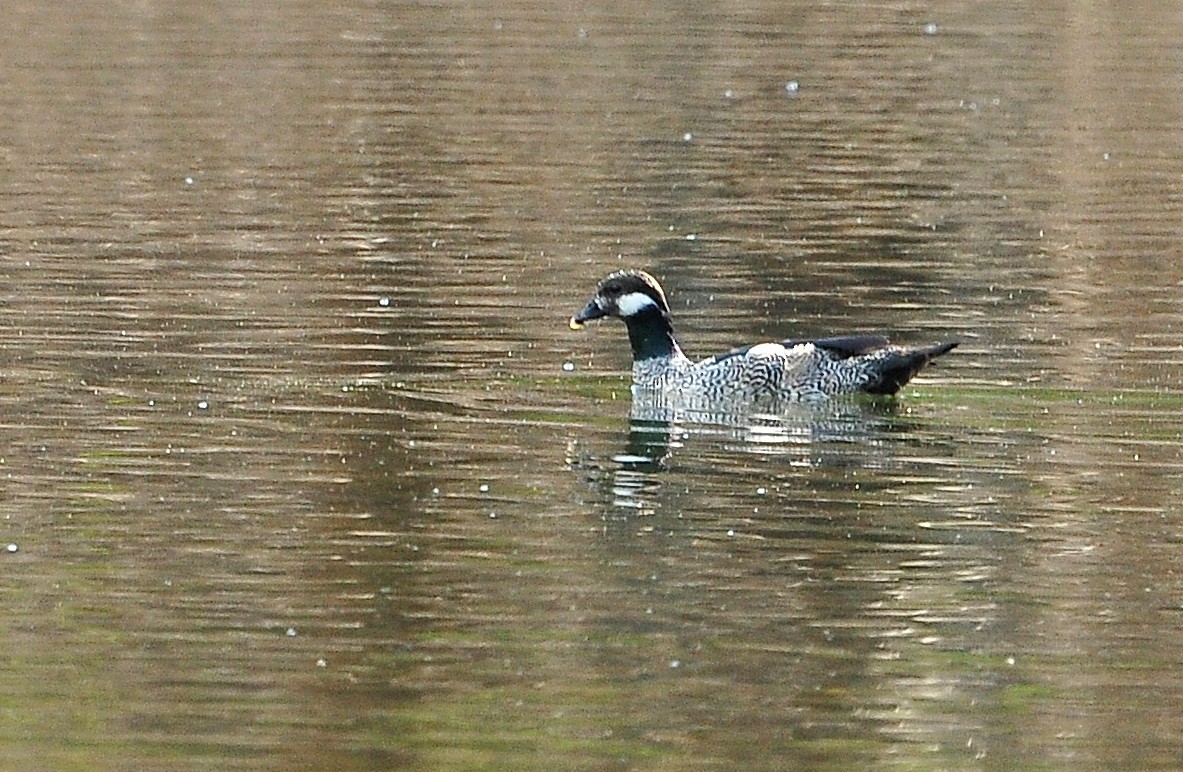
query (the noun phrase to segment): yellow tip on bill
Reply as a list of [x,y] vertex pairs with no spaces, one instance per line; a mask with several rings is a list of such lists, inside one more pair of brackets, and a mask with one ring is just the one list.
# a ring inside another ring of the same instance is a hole
[[569,326],[571,330],[580,330],[584,328],[584,324],[578,321],[575,317],[571,317],[569,321]]

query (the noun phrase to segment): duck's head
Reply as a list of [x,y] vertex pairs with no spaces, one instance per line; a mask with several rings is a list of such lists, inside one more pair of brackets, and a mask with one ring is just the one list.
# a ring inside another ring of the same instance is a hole
[[655,314],[659,317],[668,320],[669,308],[665,295],[658,281],[648,273],[638,270],[623,270],[611,274],[600,281],[592,298],[581,311],[570,318],[569,326],[574,330],[581,329],[586,322],[611,315],[620,318],[626,322]]

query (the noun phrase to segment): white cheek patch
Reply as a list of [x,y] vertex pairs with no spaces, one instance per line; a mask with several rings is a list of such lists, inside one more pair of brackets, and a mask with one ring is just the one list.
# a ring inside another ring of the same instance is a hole
[[631,292],[621,296],[617,302],[617,306],[618,312],[621,317],[629,317],[639,313],[647,308],[651,307],[655,308],[656,304],[652,298],[645,293],[637,292]]

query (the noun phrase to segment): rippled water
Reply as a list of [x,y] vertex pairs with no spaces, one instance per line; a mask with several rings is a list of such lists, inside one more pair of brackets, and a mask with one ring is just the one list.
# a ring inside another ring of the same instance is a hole
[[[377,3],[182,6],[141,3],[7,4],[3,64],[0,367],[4,694],[0,734],[5,762],[19,768],[783,768],[1174,767],[1182,738],[1183,582],[1180,577],[1183,330],[1178,252],[1183,204],[1183,15],[1170,4],[812,4],[554,6]],[[665,423],[629,419],[627,341],[618,323],[566,329],[602,274],[622,266],[646,267],[665,282],[685,348],[701,356],[754,340],[880,330],[913,345],[955,338],[963,343],[891,402],[845,403],[779,415]]]

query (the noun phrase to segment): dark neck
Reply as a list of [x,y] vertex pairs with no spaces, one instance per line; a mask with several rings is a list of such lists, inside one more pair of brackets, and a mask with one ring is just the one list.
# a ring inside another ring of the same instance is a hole
[[682,354],[674,336],[673,328],[667,316],[655,307],[650,307],[635,315],[624,320],[628,331],[634,361],[642,361],[655,358],[666,358]]

